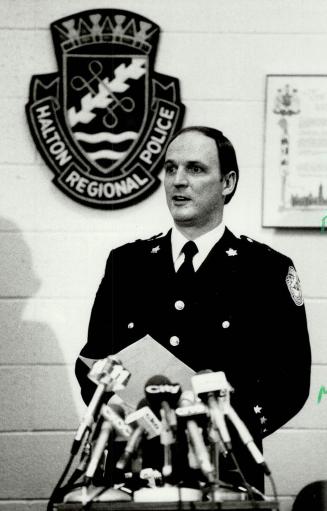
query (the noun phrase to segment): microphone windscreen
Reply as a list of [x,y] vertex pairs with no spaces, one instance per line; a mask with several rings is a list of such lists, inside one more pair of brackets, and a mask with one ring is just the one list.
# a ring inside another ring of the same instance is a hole
[[166,376],[162,375],[153,375],[145,384],[145,389],[147,386],[154,385],[162,385],[171,384],[171,382]]
[[190,390],[186,390],[181,394],[179,402],[179,406],[186,406],[193,405],[195,402],[195,397],[194,393]]
[[147,402],[146,398],[142,398],[137,405],[136,410],[138,410],[144,407],[144,406],[148,406],[148,402]]

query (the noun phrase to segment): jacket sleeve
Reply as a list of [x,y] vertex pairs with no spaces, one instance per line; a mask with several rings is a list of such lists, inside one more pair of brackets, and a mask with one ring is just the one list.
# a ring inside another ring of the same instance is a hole
[[257,377],[254,394],[253,410],[259,424],[263,438],[282,426],[298,413],[303,406],[309,394],[310,384],[311,354],[305,309],[299,280],[293,262],[288,258],[282,256],[281,260],[270,265],[267,281],[263,278],[262,285],[267,297],[265,305],[262,309],[262,338],[260,342]]
[[107,356],[114,353],[111,334],[112,333],[113,309],[112,299],[114,282],[113,283],[114,276],[113,272],[114,260],[113,252],[111,252],[108,258],[104,275],[98,289],[92,309],[89,324],[87,342],[81,351],[75,365],[75,373],[81,388],[81,394],[84,401],[88,404],[94,393],[96,386],[87,376],[90,369],[94,362]]

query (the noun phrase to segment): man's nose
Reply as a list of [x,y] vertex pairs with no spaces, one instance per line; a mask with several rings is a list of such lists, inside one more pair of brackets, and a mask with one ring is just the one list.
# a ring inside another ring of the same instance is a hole
[[188,185],[188,181],[186,172],[184,167],[183,166],[179,166],[176,171],[174,175],[174,177],[173,184],[178,187],[182,186],[186,186]]

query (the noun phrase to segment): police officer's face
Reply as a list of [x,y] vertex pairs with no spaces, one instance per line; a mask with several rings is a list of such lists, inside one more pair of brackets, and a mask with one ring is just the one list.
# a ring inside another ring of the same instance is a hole
[[213,228],[221,222],[222,218],[224,202],[223,193],[223,182],[220,170],[217,148],[214,140],[196,130],[180,134],[169,146],[166,154],[165,169],[165,187],[167,203],[172,216],[176,224],[182,227],[195,227],[205,232]]

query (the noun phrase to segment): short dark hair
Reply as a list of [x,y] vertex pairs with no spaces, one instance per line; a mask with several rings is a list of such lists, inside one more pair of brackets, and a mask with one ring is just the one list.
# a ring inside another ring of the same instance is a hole
[[222,132],[214,128],[203,126],[189,126],[184,128],[183,128],[174,135],[170,140],[167,147],[169,146],[171,142],[177,138],[181,134],[194,131],[201,133],[209,138],[213,139],[216,145],[217,149],[221,172],[224,177],[227,174],[231,171],[235,171],[236,175],[236,181],[234,189],[230,194],[226,196],[225,204],[229,203],[233,196],[236,190],[239,178],[239,170],[235,150],[230,140],[225,137]]

